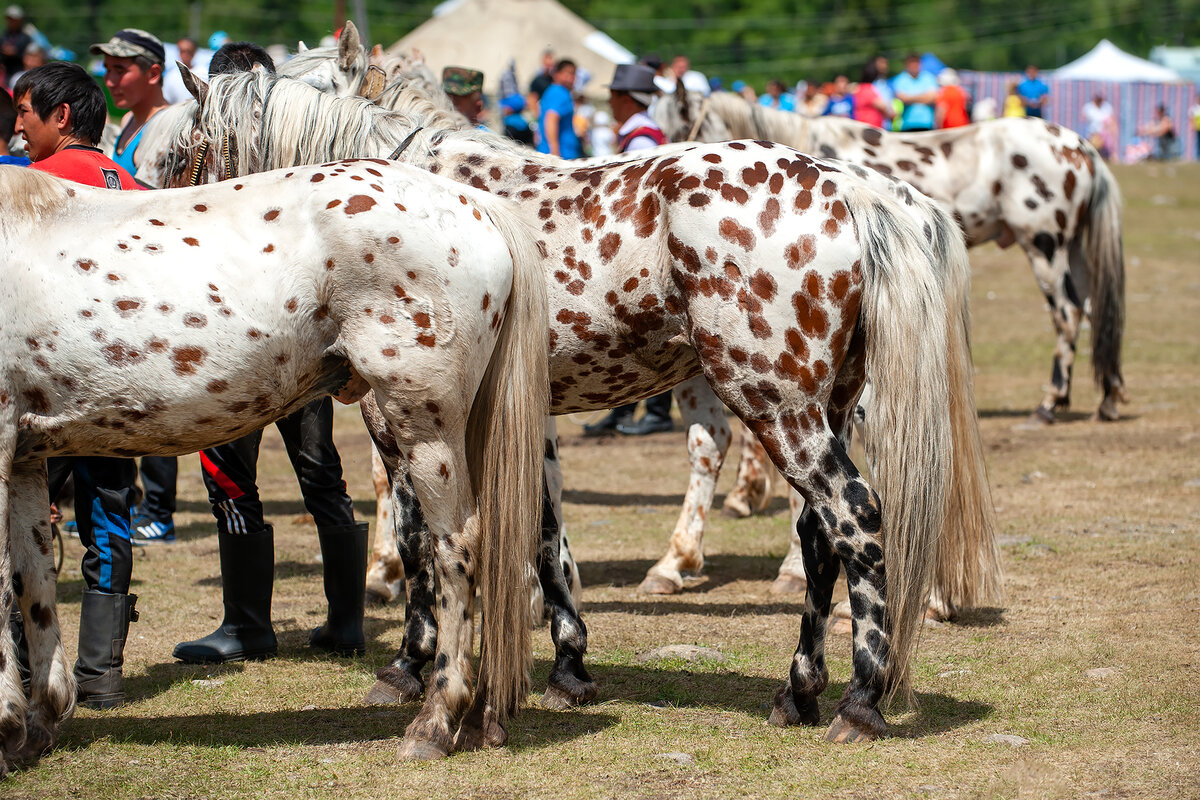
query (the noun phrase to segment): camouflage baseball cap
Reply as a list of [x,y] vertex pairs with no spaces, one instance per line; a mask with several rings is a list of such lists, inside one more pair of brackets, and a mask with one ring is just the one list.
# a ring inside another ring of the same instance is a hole
[[119,31],[106,43],[92,44],[88,51],[93,55],[107,55],[120,58],[142,57],[156,64],[163,64],[165,60],[165,51],[163,43],[156,37],[149,33],[139,29],[127,28]]
[[444,68],[442,75],[442,88],[448,94],[458,96],[466,96],[476,92],[482,92],[483,84],[483,72],[469,68],[454,66],[449,66]]

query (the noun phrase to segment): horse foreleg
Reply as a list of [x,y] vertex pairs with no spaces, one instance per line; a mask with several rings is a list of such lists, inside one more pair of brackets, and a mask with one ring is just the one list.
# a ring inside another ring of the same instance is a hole
[[703,377],[698,376],[676,387],[675,396],[688,429],[687,441],[691,473],[682,511],[672,534],[667,553],[649,570],[638,591],[653,594],[672,594],[683,589],[683,573],[699,574],[703,566],[703,532],[711,507],[720,470],[731,440],[731,432],[722,404]]
[[26,462],[14,468],[10,499],[11,530],[18,532],[11,542],[13,581],[24,621],[30,664],[31,703],[26,718],[26,740],[18,755],[23,764],[32,764],[54,745],[59,724],[71,714],[75,699],[75,683],[62,641],[55,608],[56,573],[51,545],[52,540],[47,505],[47,478],[44,464]]
[[807,584],[804,549],[798,530],[801,523],[801,516],[805,508],[804,500],[795,489],[789,489],[789,507],[791,518],[789,542],[789,550],[779,569],[777,577],[770,588],[771,594],[791,594],[804,592]]
[[736,518],[745,518],[765,509],[770,500],[772,492],[772,480],[775,470],[761,444],[744,424],[740,424],[740,452],[738,470],[735,485],[727,495],[723,505],[723,511],[729,516]]
[[375,535],[372,554],[366,577],[366,593],[368,600],[385,603],[398,599],[403,590],[404,572],[396,540],[393,516],[389,472],[382,459],[377,448],[372,446],[372,475],[377,504]]
[[1021,242],[1034,270],[1035,277],[1047,300],[1057,335],[1050,384],[1043,399],[1032,415],[1032,422],[1054,423],[1056,408],[1069,406],[1072,374],[1076,351],[1076,341],[1082,314],[1082,302],[1074,285],[1069,266],[1069,256],[1066,248],[1057,246],[1053,237],[1046,233],[1037,233],[1029,243]]

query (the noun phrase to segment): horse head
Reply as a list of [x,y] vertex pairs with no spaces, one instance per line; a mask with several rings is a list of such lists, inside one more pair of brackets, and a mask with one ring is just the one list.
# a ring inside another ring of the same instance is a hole
[[364,95],[364,87],[371,92],[377,84],[378,76],[371,68],[368,48],[364,47],[359,33],[353,22],[347,21],[335,47],[322,47],[302,50],[294,57],[278,68],[278,75],[302,81],[325,93],[337,96]]

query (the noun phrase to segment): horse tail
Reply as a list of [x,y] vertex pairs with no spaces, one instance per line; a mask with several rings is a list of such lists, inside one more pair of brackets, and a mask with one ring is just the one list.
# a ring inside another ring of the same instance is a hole
[[963,235],[951,217],[929,202],[934,218],[930,251],[936,264],[944,267],[943,284],[947,315],[948,359],[946,364],[953,449],[953,460],[945,532],[942,538],[934,581],[935,590],[951,608],[966,608],[1001,600],[1003,575],[996,538],[996,523],[978,422],[973,384],[973,365],[970,347],[970,267]]
[[849,203],[861,246],[864,287],[859,323],[866,338],[866,372],[876,396],[872,408],[872,433],[865,445],[873,471],[873,482],[882,506],[882,539],[886,577],[886,605],[890,634],[886,687],[888,700],[899,691],[912,699],[907,679],[929,593],[946,516],[953,459],[952,428],[948,411],[954,387],[948,385],[946,320],[947,314],[940,268],[934,263],[916,222],[889,198],[864,186],[853,186]]
[[1122,234],[1122,200],[1116,180],[1102,158],[1089,146],[1094,172],[1085,225],[1086,229],[1086,253],[1090,274],[1090,313],[1092,333],[1092,359],[1095,381],[1106,394],[1113,390],[1124,399],[1120,360],[1125,312],[1125,273]]
[[472,201],[484,209],[507,243],[513,260],[512,288],[505,306],[479,312],[503,315],[497,342],[468,418],[467,449],[473,487],[478,503],[479,541],[477,573],[481,597],[482,625],[478,689],[502,720],[516,711],[529,692],[529,668],[532,660],[527,571],[534,559],[541,532],[544,433],[549,404],[549,326],[543,260],[534,233],[497,198],[475,197]]

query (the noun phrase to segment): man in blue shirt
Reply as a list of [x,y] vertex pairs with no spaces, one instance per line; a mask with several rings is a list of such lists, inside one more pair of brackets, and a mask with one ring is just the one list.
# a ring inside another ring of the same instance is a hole
[[934,108],[939,87],[936,78],[929,73],[921,70],[921,57],[915,53],[910,53],[905,60],[905,70],[893,79],[892,86],[896,98],[905,104],[901,119],[901,131],[912,132],[932,130],[935,121]]
[[1027,117],[1043,118],[1044,114],[1044,108],[1048,99],[1049,87],[1039,79],[1039,69],[1033,65],[1028,65],[1025,72],[1027,78],[1018,85],[1017,92],[1021,99]]
[[581,141],[574,128],[574,103],[572,93],[576,75],[576,64],[568,59],[558,61],[553,72],[553,81],[542,95],[540,107],[538,151],[569,159],[579,158],[583,155]]

